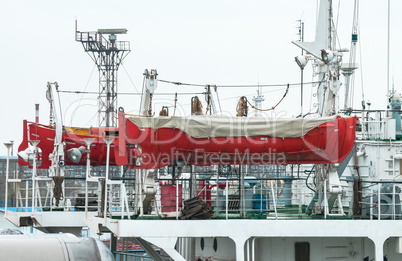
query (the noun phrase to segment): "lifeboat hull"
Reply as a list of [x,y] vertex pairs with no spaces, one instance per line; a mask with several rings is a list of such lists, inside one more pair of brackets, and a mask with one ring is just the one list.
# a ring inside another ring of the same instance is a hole
[[[342,162],[353,148],[355,139],[356,117],[336,117],[313,128],[300,137],[274,137],[266,135],[248,136],[232,136],[194,137],[179,128],[155,128],[138,126],[121,114],[119,118],[119,127],[111,130],[101,129],[80,129],[66,128],[63,132],[63,140],[65,144],[65,165],[77,165],[70,160],[66,153],[68,149],[86,146],[83,138],[94,138],[90,152],[91,165],[106,165],[106,145],[103,138],[114,138],[110,152],[110,165],[126,165],[131,168],[146,169],[154,169],[172,165],[181,159],[187,165],[196,165],[200,166],[230,164],[250,165],[273,164],[314,164],[337,163]],[[24,121],[24,132],[23,141],[19,147],[19,151],[23,150],[28,147],[28,140],[40,140],[38,146],[41,151],[41,164],[38,168],[49,168],[51,164],[48,156],[53,152],[55,131],[52,127]],[[78,165],[86,165],[85,153]],[[28,165],[30,164],[19,159],[19,165]]]
[[[112,138],[117,139],[116,135],[117,131],[110,131],[104,129],[94,128],[85,129],[79,128],[64,128],[62,138],[65,145],[65,165],[86,165],[86,155],[85,153],[78,164],[72,162],[67,155],[67,150],[74,148],[78,148],[82,146],[87,147],[84,138],[93,138],[94,140],[91,146],[91,154],[90,152],[91,165],[106,165],[106,160],[107,148],[103,138]],[[39,140],[38,146],[39,150],[37,157],[39,164],[37,167],[40,169],[48,169],[51,165],[51,161],[49,160],[49,156],[53,151],[54,145],[55,131],[54,127],[33,123],[24,120],[23,131],[24,129],[23,140],[18,149],[20,151],[27,149],[29,140]],[[110,165],[116,165],[114,158],[114,141],[111,145],[110,154]],[[19,165],[24,166],[22,165],[30,166],[33,162],[26,162],[19,158],[18,161]],[[74,131],[68,131],[68,129],[74,129]],[[114,134],[111,136],[107,134]]]
[[146,128],[137,126],[130,120],[125,120],[126,138],[121,133],[119,139],[124,139],[131,146],[127,149],[128,163],[131,167],[150,168],[157,168],[167,166],[178,160],[183,160],[186,165],[242,164],[250,164],[254,165],[267,164],[313,164],[336,163],[342,162],[352,150],[355,139],[356,117],[343,118],[338,116],[332,121],[323,123],[309,131],[305,135],[298,137],[274,137],[262,135],[249,137],[245,136],[235,137],[219,137],[195,138],[179,128]]

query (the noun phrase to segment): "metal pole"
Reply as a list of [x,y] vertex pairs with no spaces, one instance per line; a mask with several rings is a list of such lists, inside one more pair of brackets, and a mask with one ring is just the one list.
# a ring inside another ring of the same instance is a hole
[[292,205],[292,180],[286,179],[284,179],[285,189],[284,193],[285,197],[284,201],[285,205],[290,206]]
[[245,216],[246,211],[245,200],[245,187],[244,170],[243,165],[240,165],[241,183],[241,210],[242,216]]
[[90,176],[90,147],[92,143],[95,139],[93,138],[84,138],[84,140],[87,146],[87,155],[86,174],[86,178],[85,182],[86,186],[85,201],[85,217],[87,220],[88,216],[88,180]]
[[197,189],[198,185],[197,180],[197,175],[196,168],[193,164],[191,167],[192,183],[192,197],[196,197],[197,195]]
[[[139,203],[140,214],[138,215],[142,216],[144,215],[143,200],[144,199],[143,194],[143,177],[146,176],[145,170],[143,169],[142,168],[139,172],[139,181],[138,185],[139,197]],[[162,198],[162,195],[161,196]]]
[[387,48],[387,95],[387,111],[389,108],[389,94],[390,96],[389,89],[389,76],[390,52],[390,0],[388,0],[388,31]]
[[[178,194],[179,190],[178,191],[179,184],[176,183],[175,185],[176,187],[176,220],[178,220],[178,206],[179,198]],[[175,168],[175,166],[172,167]]]
[[193,177],[192,164],[189,169],[190,173],[189,186],[190,193],[190,197],[188,198],[192,198],[193,196],[193,190],[192,186],[193,182]]
[[275,192],[274,192],[272,180],[270,180],[271,191],[273,200],[275,215],[276,220],[278,217],[277,213],[276,198]]
[[216,215],[218,218],[219,214],[219,168],[217,172],[217,177],[216,192]]
[[29,186],[28,182],[29,183],[26,179],[25,184],[26,182],[25,189],[25,212],[28,212],[28,193],[29,189],[28,184]]
[[369,207],[370,213],[370,220],[374,219],[373,218],[373,206],[374,208],[373,201],[373,197],[374,193],[373,195],[373,190],[370,190],[370,203]]
[[[302,119],[303,117],[303,79],[304,73],[304,69],[302,66],[301,71],[301,113],[300,115]],[[300,33],[301,38],[301,42],[305,41],[304,40],[304,22],[301,22],[300,20],[301,35]],[[304,51],[304,49],[301,49],[301,54],[303,57]]]
[[261,216],[263,212],[262,211],[263,197],[262,190],[263,184],[261,179],[260,182],[260,214]]
[[107,221],[107,200],[108,181],[109,177],[109,169],[110,151],[110,146],[114,139],[112,138],[103,138],[107,146],[107,150],[106,165],[105,184],[105,193],[104,212],[104,218],[105,224]]
[[326,183],[327,183],[325,179],[324,182],[324,193],[323,191],[324,195],[324,219],[328,218],[327,217],[328,203],[327,198],[326,187]]
[[226,194],[226,219],[228,219],[228,206],[229,208],[228,204],[229,206],[228,201],[228,176],[226,179],[226,188],[225,186]]
[[303,79],[304,71],[302,67],[301,70],[301,110],[300,117],[303,118]]
[[[32,194],[31,196],[32,200],[31,202],[32,212],[36,212],[36,209],[35,204],[36,206],[35,197],[35,184],[36,168],[36,163],[35,156],[33,158],[33,163],[32,180]],[[36,151],[34,148],[34,155],[35,155]]]
[[136,169],[135,172],[136,177],[135,180],[135,190],[134,207],[134,213],[136,214],[138,213],[137,210],[139,207],[139,203],[140,199],[139,195],[140,191],[139,193],[140,188],[139,190],[140,171],[141,171],[140,169]]
[[393,187],[392,198],[392,219],[396,219],[396,215],[395,202],[395,183],[393,183]]
[[378,220],[382,219],[381,218],[381,196],[380,192],[381,194],[380,190],[381,186],[379,182],[377,185],[378,190],[377,195],[378,199],[377,197],[377,202],[378,206],[377,204]]
[[[32,212],[36,212],[36,208],[35,191],[36,173],[37,169],[36,168],[36,146],[38,145],[39,141],[37,140],[31,140],[30,142],[33,146],[33,164],[32,181]],[[29,162],[29,159],[28,160]]]
[[9,159],[10,149],[12,145],[12,143],[4,143],[4,144],[7,148],[7,154],[6,169],[6,173],[5,190],[5,217],[7,217],[8,209],[7,211],[8,203],[8,187],[9,169]]

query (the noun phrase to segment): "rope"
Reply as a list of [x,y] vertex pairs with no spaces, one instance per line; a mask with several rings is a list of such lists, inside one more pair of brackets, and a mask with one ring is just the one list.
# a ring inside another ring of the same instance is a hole
[[125,113],[124,115],[128,116],[139,117],[153,117],[155,113],[152,115],[151,116],[147,115],[132,114]]
[[177,93],[175,93],[174,108],[173,116],[175,116],[176,109],[177,103],[177,99],[178,101],[177,97]]
[[358,218],[362,213],[361,212],[362,208],[361,204],[362,200],[362,184],[360,178],[356,178],[355,180],[354,178],[353,189],[353,214],[354,218]]
[[191,112],[192,115],[196,114],[197,115],[203,115],[202,108],[203,108],[202,104],[198,98],[199,97],[195,97],[192,101],[192,105]]
[[257,108],[250,103],[251,102],[247,100],[247,103],[254,109],[260,111],[267,111],[274,110],[283,100],[286,96],[288,92],[289,88],[290,85],[288,83],[287,88],[283,96],[276,105],[268,109],[261,109]]
[[210,88],[209,84],[206,88],[207,90],[206,97],[207,105],[206,109],[206,113],[207,115],[209,111],[210,115],[211,115],[212,112],[211,107],[212,103],[211,105],[211,95]]
[[106,184],[105,179],[100,179],[101,191],[101,212],[99,213],[99,217],[104,217],[103,213],[105,212],[105,194]]
[[159,116],[168,116],[167,110],[166,109],[162,109],[159,114]]
[[64,177],[62,176],[54,176],[53,179],[54,183],[54,187],[53,191],[54,197],[56,201],[56,208],[57,206],[58,208],[60,199],[63,199],[62,184],[64,180]]
[[247,98],[244,96],[243,96],[239,99],[236,110],[237,112],[236,116],[241,117],[247,117],[248,108],[247,103]]
[[173,185],[174,183],[175,185],[175,180],[181,175],[183,168],[178,168],[178,170],[179,170],[177,175],[173,177],[171,181]]

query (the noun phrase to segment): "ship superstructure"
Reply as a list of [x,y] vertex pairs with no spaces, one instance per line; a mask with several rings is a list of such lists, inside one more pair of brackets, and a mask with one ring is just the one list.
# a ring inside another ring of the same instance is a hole
[[[114,72],[107,72],[109,67],[102,63],[98,64],[100,72],[110,74],[109,80],[100,80],[106,99],[99,108],[102,115],[99,127],[77,128],[62,125],[56,99],[57,83],[48,83],[48,96],[53,108],[54,126],[24,121],[24,140],[19,148],[20,164],[32,167],[32,179],[7,178],[7,185],[17,184],[16,212],[6,211],[6,217],[18,226],[34,226],[48,232],[68,231],[78,233],[86,225],[95,233],[111,233],[111,249],[116,251],[116,238],[140,244],[152,259],[197,260],[384,260],[400,260],[402,256],[402,233],[400,192],[402,157],[401,96],[395,91],[390,94],[390,108],[384,111],[362,109],[357,111],[350,108],[350,98],[342,98],[339,91],[344,87],[348,95],[350,77],[357,68],[355,63],[343,64],[342,59],[347,50],[337,48],[331,0],[320,0],[315,42],[294,41],[306,54],[295,59],[302,71],[309,61],[313,66],[316,77],[316,95],[318,104],[316,113],[295,118],[266,119],[259,117],[247,117],[247,100],[242,98],[237,117],[231,117],[203,114],[198,96],[192,99],[192,115],[184,117],[169,114],[167,109],[156,118],[152,112],[152,97],[157,88],[158,72],[154,69],[145,71],[145,88],[140,107],[140,115],[126,115],[123,108],[116,109],[114,90]],[[99,31],[94,34],[77,32],[78,40],[83,42],[86,51],[96,53],[95,62],[106,59],[118,50],[129,51],[127,43],[120,47],[115,44],[115,34],[123,31]],[[216,112],[210,86],[206,85],[206,100],[209,113]],[[86,174],[75,177],[69,166],[80,166]],[[262,97],[256,99],[256,108],[261,110]],[[117,256],[129,258],[130,253],[116,252]],[[109,42],[98,37],[110,33]],[[341,83],[341,73],[346,76],[345,87]],[[108,43],[107,48],[102,50],[101,43]],[[99,174],[100,166],[106,170]],[[38,175],[38,170],[46,171]]]

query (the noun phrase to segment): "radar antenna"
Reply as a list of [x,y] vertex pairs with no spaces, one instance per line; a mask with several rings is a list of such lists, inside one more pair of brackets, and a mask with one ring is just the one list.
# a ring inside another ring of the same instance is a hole
[[128,29],[98,29],[97,31],[87,32],[81,32],[77,30],[77,20],[76,23],[76,30],[75,39],[77,42],[81,42],[85,50],[98,67],[99,75],[98,117],[99,127],[117,127],[117,72],[120,64],[130,51],[130,41],[116,41],[116,34],[126,34]]

